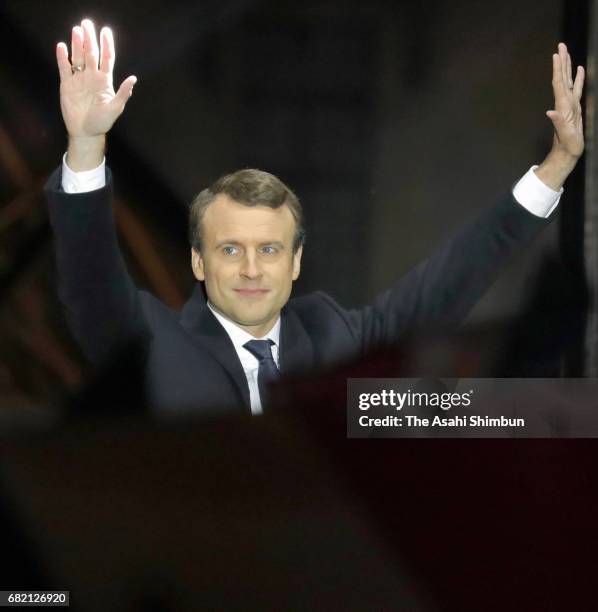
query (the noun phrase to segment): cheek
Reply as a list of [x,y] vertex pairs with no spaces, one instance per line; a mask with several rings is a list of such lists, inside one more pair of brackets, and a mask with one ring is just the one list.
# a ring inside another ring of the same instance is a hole
[[235,282],[238,277],[238,267],[233,264],[226,265],[210,266],[206,265],[204,270],[206,282],[214,286],[225,287]]
[[283,292],[287,292],[292,284],[293,280],[294,271],[294,267],[292,263],[286,262],[285,261],[284,265],[279,267],[276,272],[276,276],[278,288]]

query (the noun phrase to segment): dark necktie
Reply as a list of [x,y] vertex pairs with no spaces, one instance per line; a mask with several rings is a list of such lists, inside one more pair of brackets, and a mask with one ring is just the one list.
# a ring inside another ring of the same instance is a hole
[[258,386],[262,408],[265,410],[268,398],[268,385],[278,378],[280,374],[272,356],[271,347],[274,343],[273,340],[252,340],[242,345],[257,358],[259,362],[258,377]]

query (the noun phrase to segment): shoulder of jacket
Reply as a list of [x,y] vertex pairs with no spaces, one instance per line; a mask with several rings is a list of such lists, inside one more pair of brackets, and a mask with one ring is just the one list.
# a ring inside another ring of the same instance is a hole
[[165,304],[149,291],[142,289],[137,290],[142,308],[145,315],[150,323],[154,323],[158,321],[164,322],[162,321],[170,320],[176,323],[179,319],[180,313]]
[[289,300],[287,306],[297,311],[301,311],[316,308],[333,309],[340,312],[342,309],[334,299],[328,294],[322,291],[317,291],[306,295],[293,298]]

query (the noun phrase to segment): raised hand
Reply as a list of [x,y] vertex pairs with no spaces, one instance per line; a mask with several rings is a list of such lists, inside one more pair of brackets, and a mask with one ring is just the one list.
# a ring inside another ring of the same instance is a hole
[[62,114],[69,137],[69,150],[68,155],[69,165],[76,170],[83,170],[99,161],[103,153],[105,135],[123,111],[137,80],[135,76],[129,76],[120,86],[116,93],[113,87],[113,71],[115,59],[115,47],[111,30],[105,26],[101,31],[99,48],[93,23],[86,19],[72,29],[71,58],[69,63],[67,45],[62,42],[57,44],[56,55],[60,78],[60,99]]
[[576,71],[575,79],[573,81],[571,58],[564,43],[559,43],[557,53],[553,54],[553,74],[552,83],[554,95],[554,109],[546,112],[554,127],[554,135],[552,149],[546,158],[535,171],[536,175],[547,185],[556,191],[560,189],[568,176],[572,171],[584,150],[583,118],[580,100],[583,92],[585,73],[583,66],[579,66]]
[[558,53],[553,54],[553,78],[552,83],[556,109],[547,111],[547,115],[552,121],[554,128],[554,146],[573,157],[579,158],[583,152],[584,148],[583,121],[582,110],[580,101],[582,96],[585,74],[583,66],[578,66],[576,71],[575,80],[573,80],[571,58],[564,43],[558,43]]

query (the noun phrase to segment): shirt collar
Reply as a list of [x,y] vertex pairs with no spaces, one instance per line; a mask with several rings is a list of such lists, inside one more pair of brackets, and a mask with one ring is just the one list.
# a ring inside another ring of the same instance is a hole
[[[208,301],[207,305],[216,318],[225,330],[230,338],[238,354],[242,354],[246,351],[240,351],[245,343],[256,338],[216,311]],[[277,347],[279,346],[280,334],[281,320],[279,315],[278,319],[270,331],[265,336],[256,339],[270,339]]]

